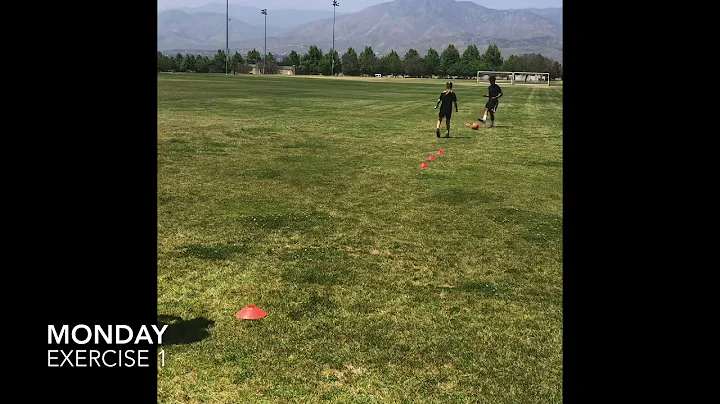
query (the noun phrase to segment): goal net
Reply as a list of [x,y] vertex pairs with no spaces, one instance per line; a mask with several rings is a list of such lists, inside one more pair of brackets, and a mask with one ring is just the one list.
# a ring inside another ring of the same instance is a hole
[[513,80],[512,72],[492,71],[478,71],[476,77],[476,83],[489,83],[489,77],[494,75],[496,78],[496,83],[501,84],[505,83],[508,84],[512,84],[512,78]]
[[491,71],[477,71],[476,83],[489,83],[489,77],[493,74],[496,78],[496,83],[499,84],[503,83],[508,84],[523,84],[546,85],[550,85],[549,73],[537,72],[513,72]]

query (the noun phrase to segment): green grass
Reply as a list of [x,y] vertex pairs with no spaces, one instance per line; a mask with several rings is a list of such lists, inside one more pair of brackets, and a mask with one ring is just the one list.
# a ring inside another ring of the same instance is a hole
[[[158,76],[158,320],[170,325],[165,344],[165,366],[158,369],[158,403],[317,403],[321,402],[384,403],[561,403],[562,391],[562,86],[538,87],[506,85],[497,116],[498,128],[473,130],[463,125],[476,119],[485,101],[486,85],[455,81],[460,111],[454,114],[450,139],[435,138],[437,111],[433,109],[444,80],[315,78],[178,74]],[[269,314],[264,320],[240,321],[233,315],[247,305],[257,305]],[[417,166],[439,150],[446,152],[423,169]]]

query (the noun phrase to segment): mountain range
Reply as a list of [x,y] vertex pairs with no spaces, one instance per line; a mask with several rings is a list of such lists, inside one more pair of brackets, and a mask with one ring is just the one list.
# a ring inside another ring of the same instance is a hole
[[[380,55],[395,50],[401,57],[412,47],[422,55],[431,47],[440,52],[451,43],[461,52],[470,44],[476,45],[482,54],[489,44],[497,44],[504,58],[512,54],[539,53],[562,63],[562,8],[498,10],[485,7],[469,1],[443,0],[394,0],[372,6],[353,13],[337,13],[335,17],[335,48],[341,55],[351,46],[359,53],[368,45]],[[317,45],[325,54],[332,49],[333,11],[305,10],[268,10],[267,21],[258,8],[229,4],[229,51],[245,54],[253,48],[263,52],[267,40],[267,51],[277,55],[285,55],[294,50],[300,54],[305,53],[310,45]],[[222,3],[211,3],[201,7],[167,10],[158,13],[158,50],[165,53],[188,52],[214,52],[226,46],[226,5]]]

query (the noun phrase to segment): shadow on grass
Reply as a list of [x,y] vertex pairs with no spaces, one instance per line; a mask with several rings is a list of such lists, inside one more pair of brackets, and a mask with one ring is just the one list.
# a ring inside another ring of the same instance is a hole
[[210,335],[208,328],[214,326],[214,321],[201,317],[188,320],[183,320],[181,317],[169,315],[158,315],[158,325],[161,329],[165,325],[169,325],[163,334],[162,345],[170,345],[189,344],[201,341]]

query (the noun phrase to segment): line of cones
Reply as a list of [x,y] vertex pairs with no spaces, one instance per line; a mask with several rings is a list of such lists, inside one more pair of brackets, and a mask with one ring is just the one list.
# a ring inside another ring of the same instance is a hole
[[[419,165],[420,168],[428,168],[429,166],[429,164],[425,162],[421,163]],[[427,161],[432,161],[436,160],[436,159],[435,155],[431,155],[426,158]],[[443,155],[446,153],[442,150],[439,150],[434,154],[439,155]]]

